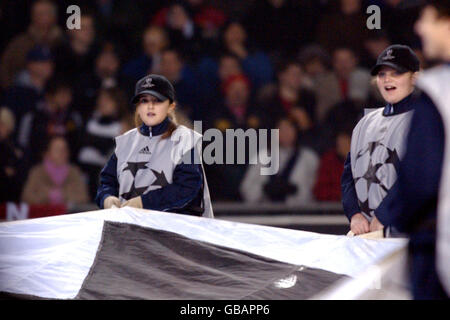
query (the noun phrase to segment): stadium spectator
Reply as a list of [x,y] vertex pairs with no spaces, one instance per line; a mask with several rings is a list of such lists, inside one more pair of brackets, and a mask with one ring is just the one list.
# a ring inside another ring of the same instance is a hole
[[[26,69],[18,74],[13,86],[9,87],[5,92],[3,100],[3,104],[13,111],[17,125],[22,121],[22,117],[28,112],[35,110],[39,101],[43,100],[44,91],[48,81],[52,76],[54,72],[54,66],[53,57],[48,47],[36,46],[27,53],[27,58]],[[15,132],[13,136],[17,136]]]
[[358,104],[362,105],[365,102],[369,95],[371,77],[369,71],[358,66],[358,59],[353,49],[341,47],[336,49],[333,53],[333,68],[339,84],[341,95],[341,100],[351,100]]
[[[316,153],[312,150],[300,144],[299,136],[300,132],[295,122],[287,118],[281,118],[275,127],[279,129],[279,170],[277,174],[269,176],[260,174],[261,164],[251,165],[250,164],[240,187],[240,191],[244,200],[251,203],[262,202],[282,202],[288,205],[299,205],[304,204],[312,200],[313,196],[312,192],[316,178],[316,173],[319,163],[319,159]],[[268,152],[265,150],[259,150],[259,152]]]
[[195,25],[199,26],[202,45],[202,55],[207,54],[212,54],[218,48],[220,35],[220,31],[227,19],[225,12],[216,7],[209,4],[207,0],[187,0],[190,7]]
[[54,135],[61,135],[65,136],[71,149],[72,161],[76,161],[76,157],[80,142],[80,136],[83,124],[80,114],[71,108],[72,98],[72,89],[70,85],[63,80],[58,78],[53,78],[47,85],[45,92],[45,99],[38,104],[37,109],[29,112],[24,116],[21,122],[18,134],[18,140],[19,144],[24,150],[33,165],[39,160],[39,156],[42,152],[42,148],[46,145],[48,138]]
[[315,114],[315,118],[318,125],[322,124],[327,113],[333,105],[341,101],[341,95],[339,85],[336,77],[331,69],[331,59],[326,51],[318,45],[311,45],[303,48],[299,55],[299,59],[302,64],[307,79],[308,86],[315,94],[316,103]]
[[244,74],[244,72],[241,64],[239,59],[236,55],[224,53],[224,54],[219,57],[219,60],[217,74],[219,79],[221,83],[225,82],[225,80],[232,76],[238,75],[240,74]]
[[41,163],[33,167],[27,179],[21,198],[22,202],[29,204],[63,204],[67,206],[86,203],[89,201],[86,185],[82,178],[82,173],[78,168],[70,163],[69,158],[69,150],[66,139],[61,136],[55,136],[50,139]]
[[142,37],[142,54],[126,63],[123,67],[122,73],[133,81],[136,81],[148,74],[154,73],[158,73],[160,68],[161,52],[169,46],[170,42],[167,33],[164,28],[152,25],[144,30]]
[[363,67],[367,68],[371,68],[375,64],[378,57],[385,48],[392,44],[387,34],[384,30],[375,30],[370,32],[367,38],[364,43],[364,53],[361,57],[360,62]]
[[[224,98],[218,101],[216,105],[208,111],[209,117],[206,118],[206,127],[219,129],[223,135],[223,142],[226,138],[225,133],[227,129],[236,129],[240,128],[244,130],[251,128],[256,129],[264,127],[265,117],[263,110],[254,105],[250,98],[250,83],[247,77],[241,74],[231,76],[224,82],[222,87]],[[217,164],[206,166],[208,181],[212,194],[213,199],[222,200],[238,200],[240,196],[236,186],[240,184],[246,169],[245,164],[238,164],[237,157],[238,152],[245,152],[249,149],[247,140],[245,150],[237,149],[236,145],[234,151],[235,158],[232,164],[223,165]],[[224,155],[231,151],[226,149],[226,145],[224,143]],[[245,157],[247,164],[250,155],[246,152]]]
[[31,21],[27,31],[20,34],[13,38],[8,44],[3,52],[0,65],[0,78],[2,87],[6,88],[12,85],[18,72],[25,68],[27,61],[26,57],[28,52],[37,45],[48,46],[52,48],[61,43],[63,36],[62,30],[57,24],[57,7],[52,1],[46,0],[38,0],[33,3],[30,11]]
[[125,116],[127,109],[127,100],[125,95],[119,88],[104,88],[100,90],[94,112],[87,123],[81,139],[81,147],[78,156],[78,162],[81,169],[86,173],[88,180],[90,201],[94,201],[98,185],[98,180],[100,172],[114,150],[114,138],[122,133],[122,126],[121,119]]
[[198,94],[199,90],[196,77],[191,66],[187,63],[186,63],[184,58],[178,50],[172,48],[164,50],[161,54],[161,60],[159,73],[167,78],[171,82],[175,89],[177,96],[177,112],[182,112],[192,121],[199,118],[198,99],[200,99]]
[[197,59],[202,50],[202,46],[201,31],[198,25],[195,24],[192,15],[192,13],[187,3],[183,1],[174,1],[169,6],[162,9],[155,15],[151,21],[151,24],[159,25],[167,30],[171,44],[176,45],[183,49],[183,53],[188,62],[191,63]]
[[127,77],[120,74],[120,55],[117,46],[110,42],[104,43],[100,52],[95,60],[95,65],[94,69],[84,73],[79,74],[74,83],[74,107],[82,115],[85,122],[88,120],[94,110],[92,108],[95,104],[100,89],[105,88],[119,88],[130,94],[134,91],[133,82]]
[[25,171],[23,165],[25,160],[22,150],[16,146],[11,136],[15,126],[15,121],[13,113],[8,108],[2,107],[0,110],[0,148],[1,152],[0,163],[0,203],[10,201],[19,202],[21,190],[24,178]]
[[257,46],[272,56],[278,56],[284,54],[293,54],[303,45],[309,42],[314,34],[318,11],[314,10],[317,1],[300,1],[278,0],[262,0],[258,1],[254,1],[252,6],[248,10],[246,16],[243,20],[249,32],[250,38],[254,40]]
[[[227,20],[227,15],[220,9],[210,4],[209,1],[203,0],[188,0],[183,3],[190,15],[198,33],[201,47],[200,55],[212,55],[217,49],[221,28]],[[159,26],[168,26],[168,22],[167,20],[170,6],[167,6],[158,11],[152,19],[152,23]]]
[[146,18],[151,13],[159,9],[163,0],[135,0],[131,2],[124,1],[108,0],[95,1],[89,0],[78,0],[75,2],[72,0],[57,0],[64,9],[73,4],[79,5],[82,13],[88,11],[93,13],[95,17],[96,32],[100,35],[102,39],[119,43],[125,48],[130,55],[127,59],[133,55],[138,47],[138,43],[143,30],[147,24]]
[[410,3],[410,1],[400,0],[385,0],[380,4],[381,12],[381,23],[382,29],[387,31],[389,37],[392,41],[392,43],[403,43],[411,46],[420,43],[418,36],[413,32],[414,28],[414,23],[417,19],[419,15],[419,6]]
[[332,106],[326,115],[319,131],[320,135],[320,139],[316,140],[316,150],[322,153],[333,147],[333,138],[342,127],[354,127],[364,114],[364,109],[358,104],[351,100],[343,100]]
[[213,127],[224,131],[229,128],[254,128],[265,127],[268,118],[264,114],[265,110],[254,105],[254,103],[251,99],[251,84],[248,78],[243,74],[230,74],[221,84],[223,99],[217,100],[214,110],[208,110],[209,117],[207,118],[208,127]]
[[55,55],[56,73],[64,75],[68,80],[77,74],[87,72],[93,69],[95,58],[98,54],[99,48],[96,38],[95,19],[94,14],[87,12],[83,12],[80,21],[81,24],[80,29],[69,29],[67,32],[67,39],[60,45],[55,48]]
[[275,124],[282,118],[289,117],[295,120],[300,131],[302,142],[309,145],[314,144],[315,116],[315,101],[314,92],[306,88],[305,81],[304,72],[299,61],[295,60],[286,60],[281,63],[277,76],[278,82],[275,87],[264,92],[258,98],[266,111],[271,121],[268,127],[274,128]]
[[317,179],[313,191],[315,199],[319,201],[341,201],[341,177],[343,172],[345,160],[347,155],[350,151],[351,134],[351,130],[342,130],[338,132],[335,141],[335,147],[327,151],[321,156],[320,163],[317,175]]
[[[347,47],[352,49],[359,56],[362,52],[362,45],[367,37],[369,30],[366,25],[367,16],[362,9],[362,0],[340,0],[338,4],[338,8],[331,10],[331,13],[321,15],[317,30],[316,38],[319,44],[323,46],[328,52],[332,52],[340,47]],[[329,1],[330,5],[335,5],[335,1]]]
[[216,59],[209,57],[205,58],[196,66],[197,70],[196,75],[198,82],[202,84],[199,89],[200,90],[199,94],[201,99],[199,100],[200,106],[200,119],[205,119],[209,116],[208,105],[215,105],[219,103],[219,100],[223,100],[223,90],[222,92],[223,83],[230,77],[236,75],[244,74],[242,66],[238,57],[231,53],[225,52]]
[[222,35],[221,52],[228,52],[233,54],[239,58],[243,69],[246,75],[248,75],[254,89],[255,90],[273,81],[273,68],[272,63],[267,54],[257,48],[253,47],[248,38],[247,32],[242,24],[236,21],[229,21],[224,27]]

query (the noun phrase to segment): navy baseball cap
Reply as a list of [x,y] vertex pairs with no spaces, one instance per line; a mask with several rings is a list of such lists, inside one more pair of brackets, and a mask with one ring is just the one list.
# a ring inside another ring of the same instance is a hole
[[28,51],[26,58],[27,61],[45,61],[52,60],[53,56],[49,47],[36,45],[38,46],[33,47],[30,51]]
[[151,74],[142,78],[136,83],[134,96],[131,101],[134,104],[136,104],[140,96],[144,94],[149,94],[154,96],[161,101],[170,100],[171,102],[175,101],[175,91],[173,86],[169,80],[161,75]]
[[376,65],[372,68],[371,73],[372,77],[373,76],[377,75],[379,71],[382,66],[389,66],[402,73],[411,71],[412,72],[419,71],[420,67],[420,63],[418,57],[410,47],[405,45],[396,44],[390,46],[383,51],[378,57]]

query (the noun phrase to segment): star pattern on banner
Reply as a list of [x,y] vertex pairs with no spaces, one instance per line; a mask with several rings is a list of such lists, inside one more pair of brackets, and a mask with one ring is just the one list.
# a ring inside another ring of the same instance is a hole
[[158,172],[156,170],[152,169],[151,170],[155,176],[156,179],[155,180],[152,184],[152,185],[159,186],[163,187],[169,184],[165,176],[165,175],[164,171]]

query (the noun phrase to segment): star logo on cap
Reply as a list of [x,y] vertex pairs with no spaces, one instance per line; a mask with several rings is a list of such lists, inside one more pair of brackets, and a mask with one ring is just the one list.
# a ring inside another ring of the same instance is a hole
[[152,83],[153,78],[152,80],[152,78],[147,78],[144,83],[141,87],[144,88],[148,88],[153,87],[156,85]]
[[391,60],[395,58],[392,54],[392,49],[388,49],[390,50],[387,50],[386,54],[383,59],[384,60]]

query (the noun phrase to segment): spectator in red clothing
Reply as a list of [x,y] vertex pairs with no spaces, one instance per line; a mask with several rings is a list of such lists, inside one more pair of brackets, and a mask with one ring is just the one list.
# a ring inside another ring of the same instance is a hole
[[341,96],[342,100],[351,100],[360,105],[365,103],[368,97],[370,88],[370,83],[371,77],[369,71],[363,68],[359,67],[359,61],[354,51],[350,48],[344,47],[340,47],[333,51],[333,68],[339,85],[341,90]]
[[199,26],[195,24],[189,7],[185,2],[176,0],[166,8],[163,8],[160,13],[157,13],[155,17],[151,20],[151,24],[157,25],[165,28],[168,34],[171,43],[183,48],[183,53],[186,59],[190,62],[194,61],[201,52],[202,48],[201,37],[201,32]]
[[303,69],[299,61],[295,59],[293,60],[289,59],[281,62],[277,75],[277,82],[275,86],[270,85],[260,89],[258,93],[258,101],[265,110],[269,117],[269,128],[275,128],[276,122],[285,117],[289,118],[295,121],[300,130],[301,135],[300,138],[302,144],[315,149],[317,135],[315,123],[315,113],[316,101],[314,92],[307,88],[305,84],[306,77]]
[[[205,0],[188,0],[186,1],[174,1],[174,3],[159,10],[151,20],[151,24],[167,28],[172,31],[181,30],[184,36],[188,39],[192,37],[191,32],[196,35],[196,39],[201,46],[200,54],[206,53],[210,54],[216,50],[220,32],[227,19],[226,15],[222,10],[211,5]],[[173,38],[174,32],[170,32]]]
[[347,130],[342,130],[337,133],[335,147],[322,155],[318,171],[316,183],[314,187],[313,192],[315,199],[319,201],[341,201],[341,182],[340,182],[344,167],[344,163],[347,155],[350,150],[351,133]]

